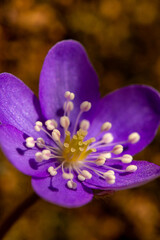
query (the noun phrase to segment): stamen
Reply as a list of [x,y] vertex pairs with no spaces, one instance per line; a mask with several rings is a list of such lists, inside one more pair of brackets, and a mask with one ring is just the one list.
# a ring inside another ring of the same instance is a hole
[[49,160],[51,155],[51,154],[50,150],[45,149],[45,150],[42,151],[42,155],[44,160]]
[[133,157],[131,155],[127,154],[126,154],[122,156],[121,161],[124,163],[131,163],[133,159]]
[[37,139],[36,143],[39,148],[43,148],[45,143],[46,142],[42,139],[44,138],[37,138]]
[[60,118],[60,122],[61,126],[65,129],[66,132],[70,124],[70,121],[68,117],[66,116],[64,116]]
[[62,175],[63,178],[66,179],[73,179],[73,177],[74,177],[72,173],[65,173],[65,171]]
[[118,145],[114,146],[114,147],[112,151],[114,154],[118,155],[123,152],[123,146],[121,145]]
[[131,133],[128,137],[128,142],[132,143],[130,144],[134,144],[137,143],[140,139],[140,135],[136,132]]
[[91,103],[87,101],[85,101],[81,103],[80,108],[82,112],[86,112],[90,110],[91,106]]
[[54,129],[52,133],[52,137],[55,142],[59,142],[60,140],[61,134],[59,130],[58,129]]
[[81,181],[87,180],[86,179],[83,175],[79,174],[78,176],[78,180]]
[[135,165],[131,165],[126,168],[126,172],[135,172],[137,170],[137,166]]
[[104,165],[104,164],[106,160],[106,159],[103,155],[99,155],[99,156],[96,160],[96,164],[97,166],[101,166]]
[[43,158],[43,156],[42,152],[37,152],[35,155],[35,160],[38,162],[42,162]]
[[66,101],[64,104],[63,108],[64,110],[64,115],[67,115],[65,114],[69,115],[72,110],[73,110],[74,106],[73,102],[69,101]]
[[114,175],[116,173],[112,170],[108,170],[107,172],[103,173],[104,177],[107,177],[109,175]]
[[49,172],[51,176],[55,176],[57,173],[57,172],[51,165],[48,169],[48,173]]
[[85,101],[81,103],[80,108],[81,111],[79,113],[76,120],[73,132],[73,136],[75,134],[78,124],[80,118],[83,112],[85,112],[89,111],[91,107],[91,103],[87,101]]
[[35,125],[34,129],[38,132],[41,130],[43,125],[42,122],[38,121],[35,123]]
[[109,131],[111,129],[112,125],[110,122],[106,122],[101,126],[101,130],[102,132],[105,131]]
[[58,125],[57,122],[53,119],[49,120],[48,119],[45,123],[46,126],[48,130],[52,130],[56,128],[57,128]]
[[90,126],[90,122],[87,120],[82,120],[80,123],[80,129],[85,130],[83,131],[87,131],[88,130]]
[[75,98],[75,94],[69,91],[66,91],[64,96],[66,96],[64,97],[68,100],[73,100]]
[[26,140],[26,146],[29,148],[33,148],[35,146],[35,142],[33,137],[30,137],[26,138],[25,142]]
[[87,179],[91,179],[92,178],[92,174],[88,171],[86,170],[82,170],[81,174]]
[[105,144],[111,143],[113,140],[114,139],[112,134],[111,133],[107,133],[105,134],[104,134],[102,139]]
[[77,184],[71,180],[70,179],[67,183],[68,188],[72,189],[76,189],[77,188]]

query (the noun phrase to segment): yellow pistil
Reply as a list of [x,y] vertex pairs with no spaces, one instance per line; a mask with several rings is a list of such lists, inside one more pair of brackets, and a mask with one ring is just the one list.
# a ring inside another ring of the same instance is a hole
[[95,138],[92,138],[86,141],[83,141],[88,132],[84,130],[80,129],[71,139],[70,136],[70,132],[68,131],[65,132],[65,140],[63,145],[64,147],[62,154],[62,155],[65,160],[65,161],[70,163],[73,162],[81,161],[85,160],[85,159],[91,152],[95,152],[96,150],[97,149],[93,149],[87,150],[88,146],[92,143],[95,142]]

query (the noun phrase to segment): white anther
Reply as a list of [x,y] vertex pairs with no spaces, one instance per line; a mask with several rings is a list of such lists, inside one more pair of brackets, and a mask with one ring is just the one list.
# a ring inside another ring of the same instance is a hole
[[106,180],[108,184],[114,184],[115,183],[115,179],[108,179]]
[[116,173],[112,170],[108,170],[108,171],[103,173],[103,176],[106,177],[109,175],[114,175]]
[[26,140],[26,146],[29,148],[33,148],[35,146],[35,142],[33,137],[30,137],[26,138],[25,142]]
[[57,173],[57,172],[51,165],[48,169],[48,173],[49,172],[51,176],[55,176]]
[[87,101],[85,101],[81,103],[80,108],[82,112],[86,112],[90,110],[91,106],[91,103]]
[[38,121],[35,123],[35,125],[34,129],[38,132],[41,130],[43,125],[42,122]]
[[83,170],[81,174],[87,179],[91,179],[92,178],[92,174],[88,171],[87,170]]
[[123,146],[121,145],[118,145],[114,146],[114,147],[112,151],[113,153],[117,155],[123,152]]
[[66,179],[73,179],[73,177],[74,177],[72,173],[65,173],[65,171],[62,175],[63,178]]
[[44,142],[43,138],[37,138],[37,139],[36,143],[39,148],[44,148],[45,140]]
[[42,151],[43,159],[46,160],[50,159],[51,154],[50,150],[45,149],[45,150]]
[[38,162],[42,162],[43,158],[43,156],[42,152],[37,152],[35,155],[35,160]]
[[58,129],[54,129],[52,132],[52,137],[54,141],[59,141],[60,139],[61,134],[59,130]]
[[72,189],[76,189],[77,188],[77,184],[71,180],[70,179],[67,183],[68,188]]
[[113,135],[111,133],[107,133],[105,134],[104,134],[102,138],[103,142],[107,144],[112,142],[113,140]]
[[135,165],[130,165],[126,168],[126,172],[135,172],[137,170],[137,166]]
[[48,130],[52,130],[58,127],[56,126],[58,125],[56,121],[53,119],[49,120],[48,119],[45,123],[46,126]]
[[111,157],[111,153],[103,153],[100,155],[106,158],[106,159],[110,159]]
[[60,125],[66,130],[67,130],[70,124],[70,121],[68,117],[66,116],[64,116],[60,118]]
[[83,131],[87,131],[88,130],[90,126],[90,122],[87,120],[82,120],[80,123],[80,129],[85,130]]
[[108,183],[108,180],[115,180],[116,179],[115,175],[111,174],[109,174],[105,176],[105,179]]
[[122,162],[125,163],[131,163],[133,159],[133,157],[132,156],[128,154],[124,154],[121,159]]
[[73,100],[75,98],[75,94],[69,91],[66,91],[64,95],[67,100]]
[[132,144],[134,144],[137,143],[140,139],[140,135],[136,132],[131,133],[128,137],[128,141]]
[[109,131],[111,129],[112,125],[110,122],[105,122],[101,127],[101,131]]
[[69,113],[73,110],[74,106],[73,102],[69,101],[67,102],[65,102],[63,107],[64,111],[67,111],[65,112]]
[[79,182],[80,181],[84,181],[86,179],[83,175],[79,174],[78,177]]
[[104,156],[100,155],[96,160],[95,162],[97,166],[101,166],[104,165],[104,164],[106,160],[106,158]]

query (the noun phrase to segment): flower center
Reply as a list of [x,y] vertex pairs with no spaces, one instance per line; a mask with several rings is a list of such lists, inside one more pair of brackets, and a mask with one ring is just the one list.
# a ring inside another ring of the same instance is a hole
[[87,135],[87,131],[80,129],[71,139],[71,133],[68,131],[65,132],[66,137],[65,138],[63,146],[64,146],[64,151],[63,149],[62,155],[66,162],[70,163],[74,163],[78,161],[84,161],[91,152],[95,152],[97,150],[93,149],[95,148],[87,150],[90,144],[96,141],[96,139],[94,138],[92,138],[86,141],[84,141],[85,136]]
[[[76,175],[80,182],[93,178],[93,174],[105,180],[109,184],[115,184],[116,173],[133,172],[137,170],[137,166],[133,165],[130,165],[133,159],[131,155],[127,154],[122,155],[123,149],[123,145],[134,144],[138,142],[141,136],[136,132],[131,133],[125,141],[121,142],[114,142],[114,137],[110,131],[112,125],[109,121],[102,124],[101,128],[95,139],[94,137],[87,139],[88,130],[90,127],[90,122],[84,119],[80,121],[84,111],[87,112],[91,109],[91,103],[87,101],[82,102],[80,106],[80,110],[75,123],[72,134],[69,130],[70,124],[70,119],[69,117],[74,107],[73,101],[75,94],[68,91],[64,93],[66,100],[64,104],[64,114],[60,119],[60,127],[54,119],[47,120],[44,127],[42,122],[38,121],[35,124],[35,131],[39,132],[42,131],[53,140],[52,146],[46,143],[43,138],[37,138],[36,140],[32,137],[26,138],[26,146],[29,148],[34,148],[36,146],[43,151],[36,152],[35,156],[35,160],[39,166],[46,164],[48,174],[53,177],[58,174],[62,174],[62,177],[67,180],[67,185],[69,189],[76,189],[77,185],[74,179]],[[123,170],[110,164],[110,159],[113,163],[114,160],[121,161],[123,165],[128,164]]]

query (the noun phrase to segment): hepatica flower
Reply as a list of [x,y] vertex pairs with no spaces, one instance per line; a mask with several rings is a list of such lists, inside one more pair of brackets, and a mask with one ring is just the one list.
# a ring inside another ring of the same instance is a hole
[[132,156],[137,153],[150,143],[154,136],[159,125],[160,115],[160,94],[150,87],[142,85],[133,85],[117,90],[101,99],[100,97],[97,76],[82,46],[76,41],[68,40],[56,44],[48,53],[43,65],[40,77],[39,96],[39,100],[26,85],[13,75],[6,73],[0,74],[0,144],[3,151],[16,168],[25,174],[32,176],[32,184],[33,188],[38,195],[50,202],[66,207],[76,207],[81,206],[89,202],[93,196],[93,189],[108,190],[120,190],[135,187],[145,183],[159,176],[160,174],[160,166],[144,161],[134,161]]

